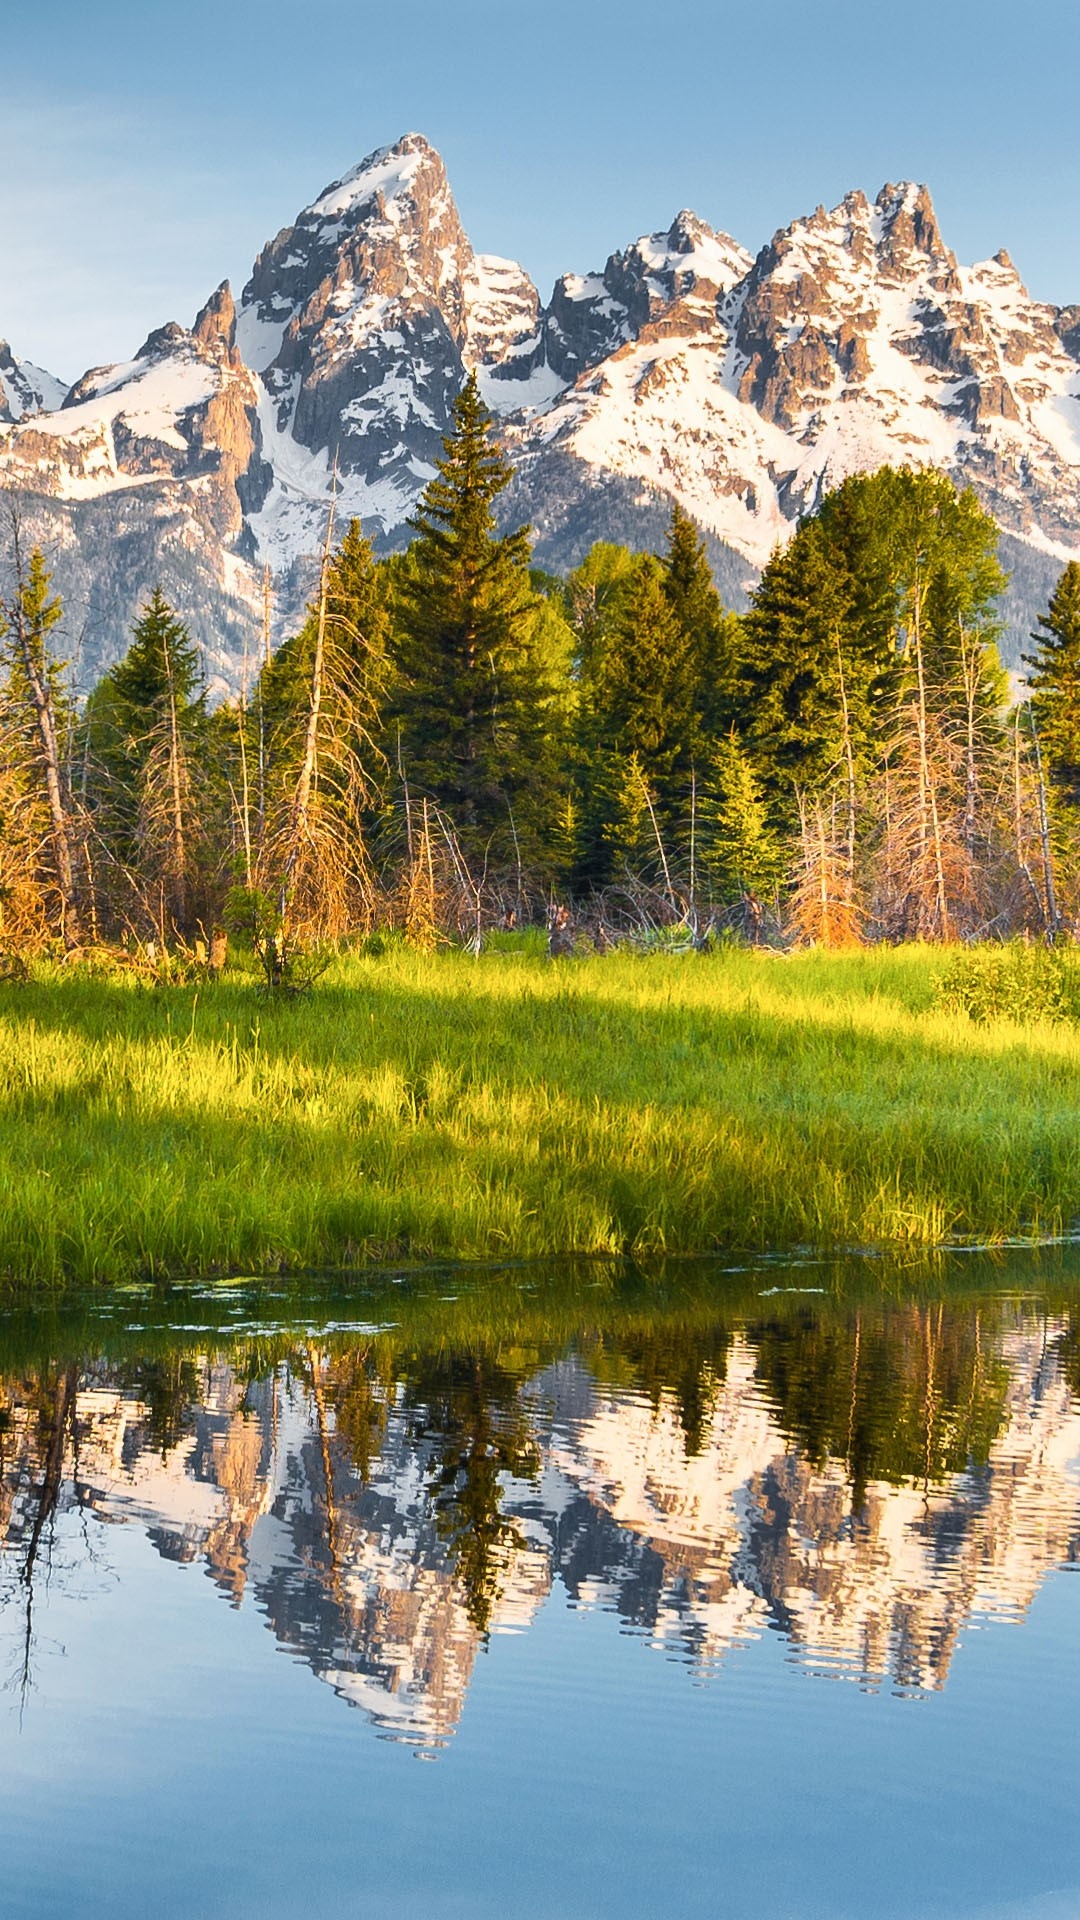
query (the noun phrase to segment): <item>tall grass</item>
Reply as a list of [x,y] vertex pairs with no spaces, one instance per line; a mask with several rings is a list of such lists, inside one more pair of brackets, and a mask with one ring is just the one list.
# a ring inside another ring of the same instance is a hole
[[172,1275],[355,1265],[384,1260],[932,1244],[952,1235],[988,1239],[1062,1232],[1080,1215],[1080,1035],[1067,1024],[976,1024],[934,1007],[944,956],[920,949],[779,958],[746,951],[658,958],[622,955],[553,964],[528,953],[420,955],[399,948],[341,960],[308,997],[278,1003],[227,977],[212,987],[163,989],[57,970],[0,989],[0,1272],[14,1285],[127,1281]]

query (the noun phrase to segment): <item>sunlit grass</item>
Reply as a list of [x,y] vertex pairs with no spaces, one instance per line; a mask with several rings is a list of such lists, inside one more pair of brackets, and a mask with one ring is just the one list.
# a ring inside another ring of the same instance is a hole
[[401,949],[341,961],[307,997],[275,1004],[243,981],[165,990],[58,970],[0,990],[0,1269],[11,1281],[38,1284],[423,1259],[935,1243],[950,1235],[986,1239],[1060,1232],[1080,1216],[1080,1035],[1070,1026],[977,1025],[933,1006],[944,956],[920,949],[784,958],[746,952],[647,958],[625,955],[553,964],[527,954],[420,956]]

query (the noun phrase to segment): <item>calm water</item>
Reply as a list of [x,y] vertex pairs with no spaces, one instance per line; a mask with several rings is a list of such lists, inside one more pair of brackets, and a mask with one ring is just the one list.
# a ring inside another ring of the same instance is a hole
[[679,1266],[646,1276],[589,1266],[569,1274],[442,1275],[299,1295],[254,1286],[0,1317],[0,1833],[4,1916],[441,1916],[599,1920],[608,1916],[991,1917],[1075,1920],[1080,1913],[1080,1257],[1060,1253],[952,1261],[928,1274],[774,1265],[734,1273]]

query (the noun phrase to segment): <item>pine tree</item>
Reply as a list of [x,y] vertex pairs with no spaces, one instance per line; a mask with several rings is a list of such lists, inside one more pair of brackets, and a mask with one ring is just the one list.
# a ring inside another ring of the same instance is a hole
[[770,825],[762,791],[750,761],[733,736],[719,744],[701,789],[699,821],[699,859],[724,904],[733,904],[747,898],[765,902],[775,896],[784,871],[783,849],[778,835]]
[[626,872],[637,873],[646,867],[653,869],[657,863],[656,835],[653,826],[655,807],[646,772],[636,751],[632,751],[624,760],[612,757],[605,768],[599,795],[603,808],[603,838],[609,853],[611,871],[617,874]]
[[53,652],[51,636],[63,616],[60,600],[51,594],[51,578],[39,548],[32,549],[28,567],[23,565],[20,524],[16,513],[12,519],[15,582],[12,594],[0,605],[0,634],[4,639],[3,656],[8,669],[3,695],[6,800],[16,832],[15,864],[20,924],[33,909],[25,886],[35,868],[41,909],[58,928],[68,949],[78,948],[83,938],[83,880],[79,830],[67,772],[66,746],[74,716],[61,684],[60,669]]
[[676,501],[672,507],[663,572],[663,591],[686,642],[688,673],[692,691],[693,731],[687,746],[694,761],[705,759],[729,730],[737,712],[740,627],[737,617],[724,609],[712,577],[703,540],[693,520]]
[[1030,670],[1029,681],[1044,762],[1057,791],[1070,808],[1080,807],[1080,561],[1066,565],[1052,594],[1047,612],[1037,617],[1036,652],[1023,658]]
[[878,689],[888,660],[888,646],[867,645],[855,618],[858,589],[842,554],[836,550],[820,521],[808,521],[799,529],[789,547],[770,561],[744,622],[746,648],[744,674],[749,697],[744,725],[746,743],[767,791],[792,825],[797,815],[796,791],[819,792],[842,778],[850,785],[872,750]]
[[625,771],[631,760],[639,768],[655,806],[659,829],[673,851],[688,837],[695,733],[693,675],[688,641],[668,601],[663,565],[652,555],[638,557],[630,583],[621,591],[613,615],[582,676],[579,724],[582,785],[586,793],[582,838],[586,878],[596,883],[609,878],[612,847],[630,844],[618,823],[626,803]]
[[546,834],[555,803],[555,772],[549,738],[550,689],[539,664],[533,640],[534,599],[529,578],[529,539],[525,528],[497,537],[493,506],[511,478],[509,463],[491,439],[492,421],[471,375],[455,403],[453,432],[444,440],[444,455],[411,523],[417,536],[400,573],[401,599],[395,652],[398,681],[395,698],[402,768],[414,795],[426,797],[447,815],[468,858],[510,868],[520,848],[526,867],[543,869]]
[[198,650],[184,622],[175,613],[159,588],[154,589],[139,615],[126,656],[104,675],[89,704],[87,718],[94,773],[91,785],[98,841],[106,848],[112,862],[114,909],[127,922],[135,912],[160,934],[189,934],[205,913],[203,858],[206,852],[204,804],[208,770],[203,750],[206,727],[205,696]]

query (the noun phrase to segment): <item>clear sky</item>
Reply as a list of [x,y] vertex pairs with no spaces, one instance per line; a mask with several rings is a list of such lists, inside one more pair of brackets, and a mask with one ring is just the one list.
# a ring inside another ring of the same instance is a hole
[[874,0],[651,0],[405,0],[314,0],[37,0],[0,0],[4,78],[0,123],[0,330],[17,352],[70,379],[90,364],[129,357],[153,326],[192,315],[223,276],[242,286],[258,246],[366,152],[415,128],[441,149],[473,245],[522,260],[546,296],[557,272],[600,265],[609,252],[689,206],[755,251],[779,226],[858,185],[872,196],[884,181],[916,177],[931,186],[946,239],[966,262],[1007,247],[1036,296],[1080,303],[1080,162],[1075,109],[1080,33],[1078,0],[909,0],[903,7]]

